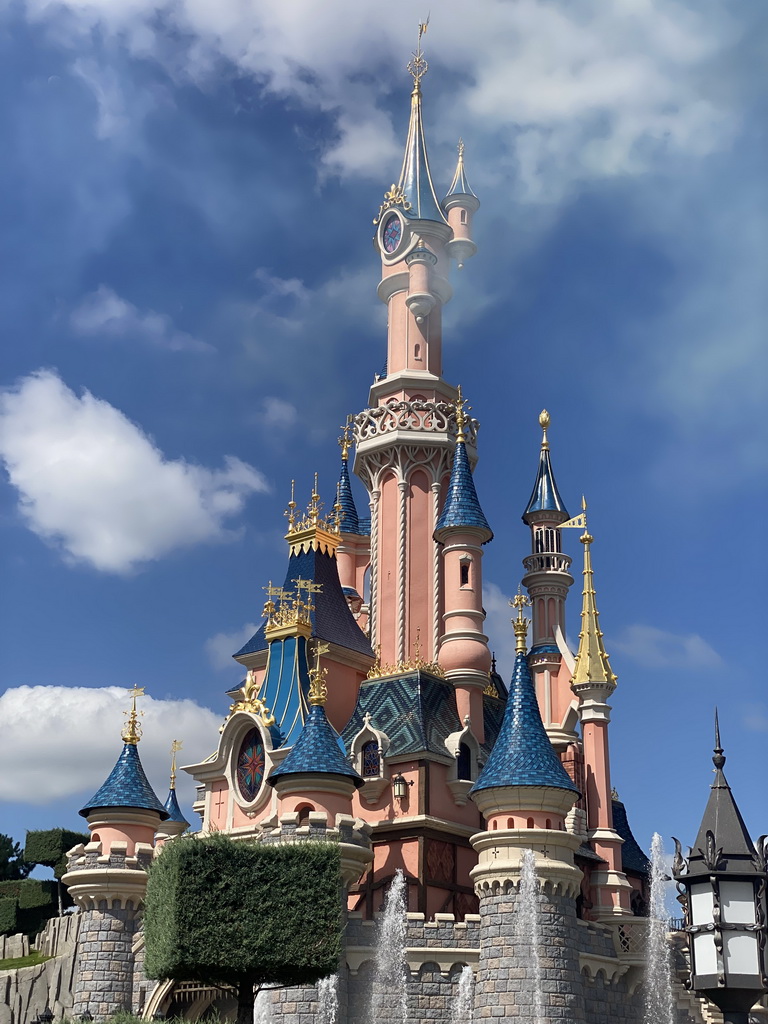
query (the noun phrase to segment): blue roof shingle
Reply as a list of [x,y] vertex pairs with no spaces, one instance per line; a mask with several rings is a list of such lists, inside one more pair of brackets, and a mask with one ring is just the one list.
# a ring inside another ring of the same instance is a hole
[[526,655],[518,651],[501,728],[489,758],[471,792],[498,787],[523,786],[541,786],[578,791],[576,786],[568,776],[544,729]]
[[161,820],[168,820],[169,813],[155,794],[145,774],[138,752],[137,745],[132,743],[126,743],[119,758],[107,779],[96,793],[79,812],[85,818],[96,808],[122,807],[136,809],[146,809],[158,812]]
[[165,808],[168,813],[167,821],[181,823],[187,826],[190,824],[184,816],[179,805],[175,789],[170,789],[164,805]]
[[341,511],[341,522],[340,526],[341,532],[359,534],[359,526],[358,515],[352,492],[347,459],[343,457],[338,488],[338,499]]
[[551,464],[549,449],[542,447],[537,475],[532,493],[525,511],[522,517],[524,521],[529,513],[540,511],[556,511],[562,513],[564,519],[569,518],[569,514],[559,493],[554,477]]
[[323,706],[318,704],[311,707],[303,728],[294,745],[282,763],[271,772],[268,781],[272,784],[278,779],[291,775],[308,774],[327,774],[347,777],[353,780],[357,789],[363,785],[363,780],[345,757],[340,748],[338,740],[328,721]]

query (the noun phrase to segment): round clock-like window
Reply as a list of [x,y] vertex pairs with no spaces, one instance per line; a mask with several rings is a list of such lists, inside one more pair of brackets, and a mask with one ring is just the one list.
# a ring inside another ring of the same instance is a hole
[[399,217],[395,214],[389,217],[384,226],[382,234],[382,242],[385,252],[389,254],[393,253],[399,246],[402,236],[402,224]]
[[250,802],[254,800],[260,789],[264,778],[265,768],[265,753],[262,735],[258,729],[254,728],[247,734],[242,743],[237,760],[236,774],[238,788],[241,796],[245,801]]

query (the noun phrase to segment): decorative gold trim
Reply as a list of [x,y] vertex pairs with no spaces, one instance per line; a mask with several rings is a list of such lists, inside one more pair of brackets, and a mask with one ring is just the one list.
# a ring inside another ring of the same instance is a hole
[[524,607],[531,605],[531,601],[527,596],[522,594],[522,588],[519,586],[517,595],[510,601],[510,605],[518,609],[517,617],[512,622],[516,640],[516,653],[527,651],[527,635],[529,624],[529,620],[524,617],[523,611]]
[[123,713],[128,719],[122,732],[122,738],[125,744],[137,745],[141,738],[143,730],[138,719],[144,715],[144,711],[137,711],[136,703],[137,698],[145,695],[145,689],[134,686],[128,694],[132,701],[132,705],[130,710]]
[[395,207],[400,207],[403,211],[407,212],[412,209],[412,205],[408,200],[405,192],[399,184],[392,183],[390,189],[384,193],[384,200],[377,215],[373,220],[373,225],[378,225],[386,211]]
[[367,679],[374,679],[397,675],[418,670],[423,670],[439,678],[445,678],[445,673],[442,667],[436,661],[428,662],[421,656],[420,637],[420,628],[418,628],[414,648],[414,655],[407,659],[400,660],[394,664],[381,663],[381,647],[379,643],[376,648],[376,660],[367,674]]
[[327,686],[325,680],[328,672],[327,668],[321,668],[320,661],[321,656],[330,650],[330,644],[317,642],[315,646],[315,666],[309,670],[310,684],[308,695],[309,704],[313,706],[321,706],[325,705],[327,697]]
[[296,511],[297,506],[294,497],[294,484],[292,480],[291,500],[285,512],[289,525],[285,539],[290,542],[290,554],[299,554],[302,549],[309,550],[317,549],[332,555],[340,542],[341,509],[337,487],[336,500],[330,514],[326,518],[321,515],[323,505],[318,492],[318,474],[314,473],[314,484],[306,512],[300,515]]
[[176,775],[177,764],[176,763],[176,754],[181,750],[183,745],[181,741],[175,739],[172,741],[171,752],[171,763],[170,786],[171,791],[175,789]]
[[265,704],[259,697],[259,693],[264,681],[257,682],[255,670],[248,670],[242,692],[242,699],[231,704],[227,722],[236,713],[242,711],[257,715],[265,726],[269,727],[275,724],[276,719]]

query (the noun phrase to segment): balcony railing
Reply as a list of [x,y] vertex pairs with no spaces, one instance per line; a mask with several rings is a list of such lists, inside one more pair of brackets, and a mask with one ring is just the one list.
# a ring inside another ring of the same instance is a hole
[[530,555],[523,559],[524,568],[529,572],[552,570],[567,572],[571,564],[572,559],[567,555],[560,553],[549,552]]

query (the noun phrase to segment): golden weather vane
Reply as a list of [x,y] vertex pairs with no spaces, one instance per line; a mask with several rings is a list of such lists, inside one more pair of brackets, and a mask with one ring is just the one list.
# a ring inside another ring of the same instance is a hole
[[289,531],[293,530],[296,520],[296,509],[297,505],[295,501],[295,480],[291,480],[291,497],[284,514],[288,519]]
[[171,764],[170,789],[175,789],[176,773],[177,764],[176,763],[176,754],[181,750],[183,746],[182,742],[174,739],[171,746]]
[[353,443],[352,436],[352,415],[348,415],[345,425],[341,429],[343,434],[338,438],[338,443],[341,448],[342,454],[342,458],[345,462],[348,459],[349,451]]
[[142,735],[142,729],[138,718],[144,715],[144,711],[137,711],[136,702],[138,697],[144,696],[145,689],[134,686],[128,693],[129,698],[131,698],[132,704],[131,709],[122,713],[129,718],[122,733],[122,738],[125,744],[137,745]]
[[419,88],[421,78],[428,72],[428,64],[422,53],[421,46],[422,37],[426,33],[430,19],[428,14],[426,21],[419,23],[418,30],[417,50],[412,55],[412,60],[407,64],[407,69],[413,78],[415,84],[415,88]]
[[456,412],[457,436],[456,441],[465,441],[465,428],[467,421],[467,414],[471,409],[463,395],[461,385],[458,386],[458,394],[455,406]]

